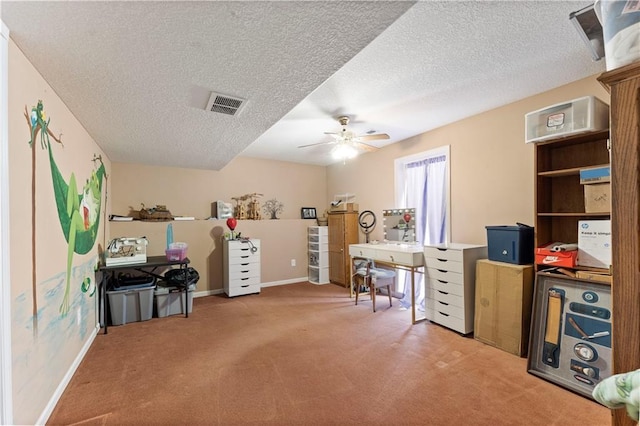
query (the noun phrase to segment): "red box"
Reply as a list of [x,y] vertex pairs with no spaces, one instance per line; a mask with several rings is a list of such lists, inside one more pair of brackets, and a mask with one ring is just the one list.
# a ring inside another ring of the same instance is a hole
[[545,245],[545,246],[536,248],[535,259],[535,263],[539,265],[563,267],[567,267],[572,268],[576,266],[578,250],[566,251],[551,251],[550,247],[554,245]]

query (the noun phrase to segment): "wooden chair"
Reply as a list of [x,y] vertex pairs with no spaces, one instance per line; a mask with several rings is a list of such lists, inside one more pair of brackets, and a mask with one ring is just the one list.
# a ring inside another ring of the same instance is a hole
[[373,312],[376,312],[376,295],[377,289],[386,287],[389,299],[390,307],[392,306],[392,293],[395,280],[395,272],[388,269],[376,268],[373,259],[367,259],[366,262],[362,262],[358,265],[357,263],[353,281],[355,286],[355,304],[357,305],[361,287],[368,288],[370,293],[373,307]]

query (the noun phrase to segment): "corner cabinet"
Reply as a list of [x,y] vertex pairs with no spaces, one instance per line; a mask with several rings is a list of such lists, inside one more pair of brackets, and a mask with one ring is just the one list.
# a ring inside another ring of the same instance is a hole
[[[640,287],[640,220],[639,216],[640,208],[640,62],[636,62],[605,73],[598,78],[611,93],[611,121],[612,237],[612,267],[614,274],[612,288],[612,303],[613,319],[612,335],[614,344],[613,359],[614,374],[624,373],[640,368]],[[612,424],[621,425],[630,425],[635,424],[623,410],[613,410]]]
[[328,226],[310,226],[308,229],[308,279],[311,284],[325,284],[329,283],[328,245]]
[[358,212],[330,212],[328,215],[328,237],[329,271],[329,278],[330,282],[347,287],[351,281],[351,267],[349,251],[349,244],[358,244]]
[[261,289],[261,285],[260,240],[252,239],[248,240],[224,240],[223,247],[223,289],[227,296],[231,297],[249,294],[260,293]]
[[[586,168],[610,166],[609,139],[609,130],[597,132],[585,133],[535,143],[535,248],[552,242],[578,243],[578,222],[582,220],[610,219],[610,212],[596,213],[585,213],[584,185],[580,185],[580,170]],[[536,265],[536,271],[542,269],[541,265]]]

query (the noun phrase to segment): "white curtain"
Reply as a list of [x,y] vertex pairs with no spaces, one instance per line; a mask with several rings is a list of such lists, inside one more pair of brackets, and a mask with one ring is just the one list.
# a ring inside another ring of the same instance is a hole
[[[405,163],[402,170],[404,185],[401,200],[402,208],[416,207],[416,240],[420,245],[442,243],[446,242],[447,192],[447,155],[438,155],[420,160]],[[404,295],[401,301],[402,306],[407,308],[411,306],[411,274],[405,273],[398,276],[399,289]],[[416,306],[424,310],[423,274],[416,274]]]

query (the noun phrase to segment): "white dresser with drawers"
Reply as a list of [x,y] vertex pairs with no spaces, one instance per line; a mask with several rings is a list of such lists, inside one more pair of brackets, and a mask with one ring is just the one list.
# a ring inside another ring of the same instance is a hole
[[473,332],[475,299],[475,272],[477,260],[487,258],[487,246],[456,243],[425,245],[424,250],[425,272],[425,311],[427,319],[463,334],[467,334]]
[[223,244],[223,288],[228,297],[257,293],[261,292],[260,240],[252,239],[248,240],[225,240]]

